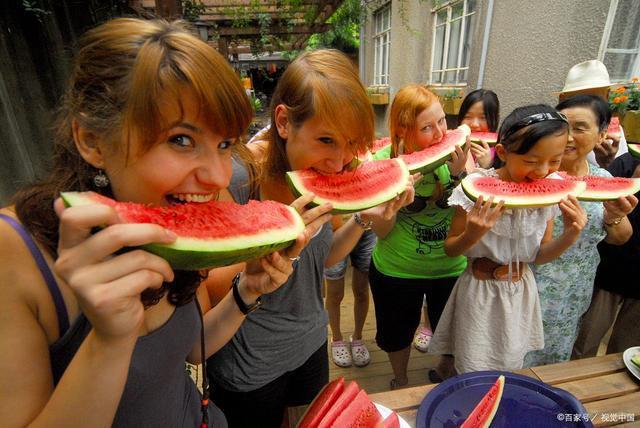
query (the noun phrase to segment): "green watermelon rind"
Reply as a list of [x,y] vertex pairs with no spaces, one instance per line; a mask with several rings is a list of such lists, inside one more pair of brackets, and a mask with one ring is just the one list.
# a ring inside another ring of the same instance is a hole
[[[333,205],[332,214],[348,214],[365,210],[382,204],[394,198],[404,191],[409,180],[410,174],[409,170],[404,162],[400,158],[395,158],[391,160],[400,164],[402,174],[401,179],[391,183],[387,188],[380,191],[376,194],[356,201],[342,202],[335,201],[316,196],[308,206],[315,207],[328,202]],[[296,171],[291,171],[286,174],[287,182],[293,193],[296,198],[313,191],[307,188],[297,177]],[[374,160],[370,162],[384,162]]]
[[[462,124],[455,131],[461,131],[461,137],[456,141],[454,146],[448,148],[436,155],[431,157],[422,159],[418,162],[411,163],[404,159],[408,167],[411,174],[414,174],[419,172],[423,174],[429,173],[441,166],[452,157],[452,154],[455,150],[455,146],[463,146],[466,142],[467,137],[472,133],[468,125]],[[414,152],[409,155],[401,155],[400,158],[408,156],[414,156],[420,153],[418,150],[418,152]]]
[[631,357],[630,361],[639,369],[640,369],[640,353],[638,353]]
[[640,144],[636,144],[630,143],[628,145],[628,149],[632,156],[636,157],[640,157]]
[[[304,231],[305,225],[301,217],[293,207],[285,207],[293,214],[294,224],[289,228],[280,228],[253,235],[234,238],[210,240],[188,237],[178,237],[172,244],[147,244],[139,247],[168,261],[172,268],[178,270],[200,270],[226,266],[262,257],[285,248],[294,243],[298,235]],[[91,199],[82,192],[62,192],[61,197],[67,207],[94,204],[99,202]]]
[[[572,181],[574,184],[573,188],[566,191],[553,193],[548,195],[532,195],[510,196],[506,199],[503,195],[495,194],[492,206],[497,205],[501,200],[505,201],[504,208],[535,208],[549,206],[557,204],[563,199],[570,195],[577,196],[586,189],[586,183],[579,181]],[[473,185],[474,180],[487,177],[480,175],[471,175],[464,178],[461,183],[461,187],[467,197],[473,201],[477,201],[481,193],[476,190]],[[486,195],[482,195],[485,202],[490,198]]]
[[[493,132],[471,132],[470,139],[471,142],[481,143],[479,142],[484,141],[491,146],[497,144],[497,133]],[[494,134],[496,138],[487,139],[489,138],[479,138],[481,137],[477,136],[481,134]]]
[[[619,181],[620,187],[616,190],[590,189],[588,184],[584,191],[577,196],[577,199],[581,201],[600,202],[611,200],[615,200],[619,198],[634,194],[640,191],[640,178],[609,177],[601,176],[588,176],[585,178],[606,181],[611,180],[615,180]],[[565,173],[561,173],[561,174],[564,179],[580,181],[584,178],[570,176]],[[627,187],[623,187],[624,182],[628,183]]]

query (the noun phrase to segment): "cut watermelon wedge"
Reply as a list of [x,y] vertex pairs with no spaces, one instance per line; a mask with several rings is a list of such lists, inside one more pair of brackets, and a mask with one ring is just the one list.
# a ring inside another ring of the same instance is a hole
[[504,199],[506,208],[540,207],[557,204],[569,195],[577,196],[585,190],[586,182],[546,178],[529,182],[511,182],[500,180],[499,178],[483,176],[477,174],[473,174],[462,179],[462,189],[469,198],[475,201],[482,195],[484,202],[493,196],[495,205]]
[[391,141],[390,137],[384,137],[374,141],[371,149],[371,153],[375,153],[387,146],[391,145]]
[[620,125],[619,118],[615,116],[613,116],[608,126],[607,131],[607,136],[609,136],[620,139],[621,134],[621,129]]
[[334,405],[338,398],[344,392],[344,378],[340,377],[329,383],[320,391],[306,411],[298,424],[298,428],[317,428],[320,422],[327,413]]
[[609,177],[595,176],[574,177],[562,172],[560,174],[565,180],[582,181],[586,182],[586,190],[577,196],[579,200],[588,201],[601,201],[612,200],[634,194],[640,191],[640,178]]
[[636,157],[640,157],[640,144],[636,144],[630,143],[628,145],[628,149],[632,156]]
[[178,237],[173,244],[149,244],[141,247],[167,260],[174,269],[187,270],[199,270],[228,265],[260,257],[286,247],[293,243],[298,235],[304,231],[305,225],[297,211],[292,207],[273,201],[251,201],[245,205],[224,201],[214,201],[206,203],[190,203],[159,207],[116,201],[93,192],[64,192],[60,195],[67,206],[101,204],[114,207],[123,223],[150,223],[157,224],[174,232]]
[[400,158],[404,160],[412,173],[419,172],[425,173],[433,170],[446,162],[454,151],[456,146],[463,146],[471,132],[467,125],[461,125],[456,129],[447,131],[442,141],[419,151],[408,154],[401,155]]
[[320,205],[327,202],[333,204],[333,214],[341,214],[361,211],[385,203],[404,191],[408,183],[410,175],[407,167],[402,160],[397,158],[393,159],[364,162],[352,170],[345,171],[339,174],[325,175],[311,169],[287,172],[287,180],[293,192],[297,196],[313,192],[316,196],[311,205]]
[[360,391],[360,389],[357,383],[352,381],[347,384],[342,393],[333,404],[326,412],[318,425],[318,428],[328,428],[332,427],[334,422],[354,399]]
[[474,142],[478,142],[483,141],[490,145],[494,145],[497,143],[498,135],[496,132],[471,132],[470,141]]
[[489,390],[479,403],[476,406],[461,426],[461,428],[488,428],[490,425],[496,413],[500,403],[504,388],[505,383],[505,379],[504,375],[500,375],[493,386]]
[[400,423],[399,418],[396,412],[392,411],[385,419],[379,422],[378,423],[375,427],[376,428],[400,428]]
[[331,426],[337,428],[373,428],[382,418],[374,404],[369,398],[364,390],[360,390],[358,394],[339,415]]

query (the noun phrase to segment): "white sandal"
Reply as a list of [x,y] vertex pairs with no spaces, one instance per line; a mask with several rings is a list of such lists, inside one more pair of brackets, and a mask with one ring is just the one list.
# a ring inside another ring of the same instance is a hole
[[332,359],[335,364],[340,367],[346,368],[352,366],[352,358],[348,343],[344,341],[331,341],[332,355]]
[[355,340],[352,338],[350,338],[351,347],[351,351],[353,363],[356,367],[363,367],[369,364],[371,360],[370,354],[363,340]]
[[429,344],[431,340],[433,334],[431,330],[425,327],[420,327],[417,334],[415,336],[413,342],[414,347],[421,352],[427,352]]

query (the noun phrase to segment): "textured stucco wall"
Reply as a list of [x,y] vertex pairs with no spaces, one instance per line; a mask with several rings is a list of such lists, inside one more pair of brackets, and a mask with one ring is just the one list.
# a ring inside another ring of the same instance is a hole
[[[529,0],[495,0],[492,24],[483,87],[497,91],[501,104],[502,118],[516,107],[526,104],[542,102],[554,105],[557,101],[557,96],[551,93],[561,89],[568,70],[573,64],[590,59],[596,59],[609,7],[609,0],[538,0],[534,3]],[[477,83],[478,69],[476,64],[472,73],[470,83]],[[481,38],[475,41],[474,49],[480,49]]]
[[[542,102],[554,105],[558,99],[552,93],[561,89],[568,69],[576,63],[597,57],[610,2],[606,0],[495,0],[485,68],[483,87],[496,91],[501,101],[501,118],[520,105]],[[432,2],[427,0],[397,0],[392,2],[392,17],[390,71],[390,99],[404,85],[415,82],[428,83],[431,54],[433,15],[431,14]],[[477,87],[488,0],[478,0],[475,30],[473,36],[468,85],[464,92],[469,92]],[[366,86],[373,84],[373,66],[372,11],[384,3],[369,2],[364,38],[361,48],[365,53],[363,82]],[[377,132],[386,135],[386,114],[389,106],[376,106]],[[400,10],[402,4],[406,21],[402,21]]]

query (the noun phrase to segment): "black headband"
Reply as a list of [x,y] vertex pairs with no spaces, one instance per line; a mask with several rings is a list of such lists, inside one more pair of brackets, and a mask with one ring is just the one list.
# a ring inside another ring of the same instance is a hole
[[548,121],[560,121],[564,122],[568,124],[567,117],[563,113],[557,112],[545,112],[533,114],[522,119],[513,124],[503,135],[500,141],[506,140],[514,134],[520,130],[530,125],[541,122]]

